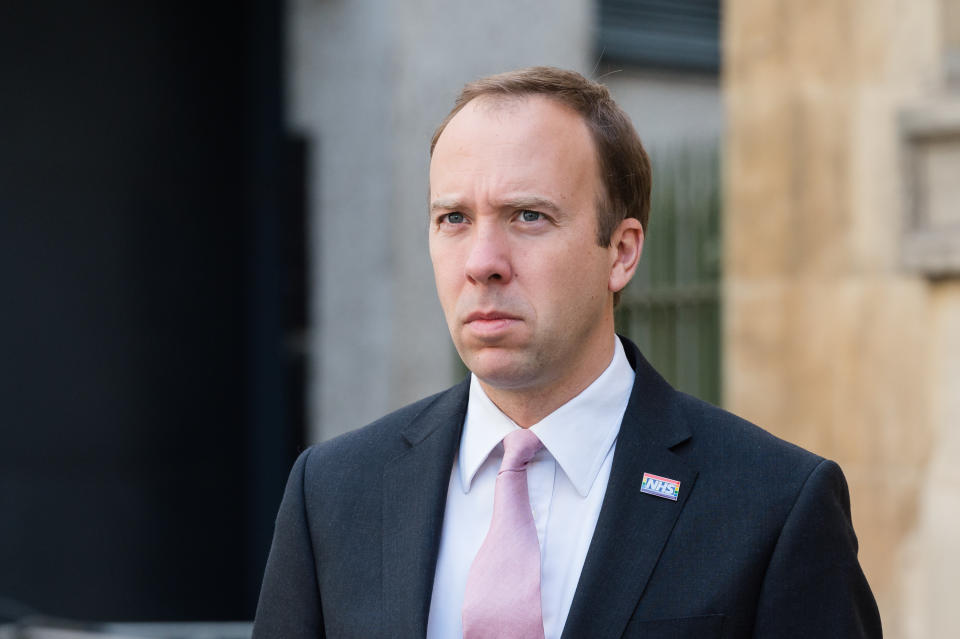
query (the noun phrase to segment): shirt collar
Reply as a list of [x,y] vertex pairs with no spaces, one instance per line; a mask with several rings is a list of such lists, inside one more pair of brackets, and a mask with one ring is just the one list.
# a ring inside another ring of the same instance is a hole
[[[615,337],[615,351],[611,362],[601,375],[578,395],[530,428],[540,439],[582,497],[586,497],[617,435],[632,390],[635,374],[628,361],[620,340]],[[519,427],[489,399],[476,377],[471,375],[468,405],[458,459],[461,488],[467,493],[479,468],[507,434]]]

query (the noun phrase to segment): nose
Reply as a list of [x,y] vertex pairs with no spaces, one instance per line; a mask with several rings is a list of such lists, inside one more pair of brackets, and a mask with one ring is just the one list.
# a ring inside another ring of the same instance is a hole
[[478,284],[497,283],[507,283],[512,277],[512,269],[510,257],[510,249],[505,233],[494,224],[485,224],[479,223],[473,236],[465,267],[466,276],[471,281]]

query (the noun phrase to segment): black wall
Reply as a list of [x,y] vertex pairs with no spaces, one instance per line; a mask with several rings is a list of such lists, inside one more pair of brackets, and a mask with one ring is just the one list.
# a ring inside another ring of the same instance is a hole
[[47,614],[92,620],[250,619],[283,480],[302,437],[302,373],[298,355],[283,350],[284,339],[303,325],[302,151],[283,137],[281,4],[265,2],[2,2],[0,15],[0,597],[13,598]]

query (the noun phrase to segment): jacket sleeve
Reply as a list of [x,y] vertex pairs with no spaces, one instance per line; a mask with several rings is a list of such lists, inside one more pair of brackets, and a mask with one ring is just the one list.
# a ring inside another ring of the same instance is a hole
[[800,492],[782,529],[762,585],[754,630],[756,638],[881,638],[882,632],[877,605],[857,559],[858,545],[851,521],[848,489],[841,470],[834,462],[825,459],[811,473]]
[[274,535],[261,588],[254,625],[252,639],[295,639],[324,637],[323,622],[315,568],[315,560],[306,512],[304,484],[305,468],[311,449],[307,449],[296,461],[291,471],[276,521]]

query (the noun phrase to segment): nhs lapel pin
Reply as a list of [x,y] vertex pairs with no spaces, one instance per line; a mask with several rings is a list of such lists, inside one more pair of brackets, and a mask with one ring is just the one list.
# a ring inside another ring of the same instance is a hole
[[644,472],[641,487],[641,492],[663,498],[675,501],[678,499],[679,493],[680,482],[675,480]]

